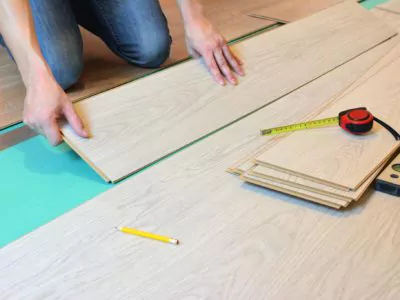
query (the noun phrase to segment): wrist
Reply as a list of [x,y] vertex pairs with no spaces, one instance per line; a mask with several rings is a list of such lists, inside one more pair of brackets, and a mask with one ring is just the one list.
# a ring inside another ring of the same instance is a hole
[[198,23],[202,22],[202,20],[206,19],[204,14],[202,5],[196,0],[178,0],[179,5],[182,16],[185,23],[185,26],[193,26]]
[[42,57],[33,56],[28,58],[28,69],[26,73],[26,76],[23,76],[24,82],[27,88],[29,88],[43,82],[53,79],[53,75],[50,69],[47,64],[43,59]]

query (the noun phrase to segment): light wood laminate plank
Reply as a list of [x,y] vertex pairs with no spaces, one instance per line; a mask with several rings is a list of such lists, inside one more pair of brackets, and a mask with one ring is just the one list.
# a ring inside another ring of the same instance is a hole
[[[256,159],[258,164],[287,171],[300,176],[319,181],[337,187],[343,187],[356,190],[376,169],[400,144],[388,131],[376,123],[371,133],[363,136],[357,136],[345,133],[340,127],[326,128],[319,130],[312,130],[294,133],[271,149],[265,152]],[[400,82],[399,76],[400,57],[353,91],[346,95],[316,118],[323,118],[336,115],[341,111],[354,107],[365,106],[377,117],[383,120],[396,129],[400,128],[400,120],[398,112],[400,111],[400,100],[399,96]]]
[[[342,97],[354,90],[366,81],[375,75],[394,61],[400,57],[400,48],[398,35],[375,49],[374,51],[370,51],[368,55],[373,56],[378,52],[387,53],[381,57],[372,67],[368,68],[364,74],[359,73],[357,80],[352,84],[336,95],[323,107],[309,116],[307,120],[314,119],[327,107]],[[233,174],[240,175],[244,173],[254,165],[254,158],[260,155],[271,147],[269,143],[266,145],[262,145],[248,153],[241,158],[227,169],[228,172]],[[355,64],[363,64],[370,65],[366,61],[365,63],[355,60],[352,64],[354,65],[346,64],[347,68],[351,69],[355,67]],[[276,142],[289,136],[289,134],[276,136],[270,138],[276,141]],[[379,11],[386,15],[390,13]],[[366,55],[365,53],[361,58],[365,59]],[[381,13],[377,14],[382,17]],[[388,21],[384,17],[383,20]]]
[[377,6],[378,9],[388,10],[387,11],[395,13],[400,14],[400,0],[391,0]]
[[[238,178],[225,173],[225,169],[236,159],[267,142],[259,133],[260,124],[270,127],[292,121],[299,122],[323,106],[334,96],[357,79],[380,55],[371,61],[371,51],[305,86],[276,102],[143,172],[17,241],[0,250],[0,293],[3,300],[86,299],[212,299],[333,299],[342,300],[365,299],[395,300],[400,292],[396,275],[400,270],[400,245],[398,241],[400,206],[397,198],[374,193],[351,210],[339,212],[249,185],[241,184]],[[177,237],[183,244],[177,247],[121,234],[114,229],[119,225],[126,225]]]
[[244,61],[247,73],[238,86],[219,87],[195,61],[190,61],[113,90],[77,103],[75,107],[93,136],[89,139],[83,139],[76,136],[68,125],[62,129],[66,142],[72,147],[100,174],[107,180],[115,182],[180,148],[272,102],[351,59],[392,36],[394,32],[358,5],[351,3],[342,3],[311,17],[259,35],[235,45],[234,49]]
[[348,202],[359,200],[374,180],[384,167],[387,161],[384,161],[376,172],[372,175],[355,191],[345,191],[340,189],[336,189],[330,186],[287,173],[262,166],[256,165],[247,172],[249,175],[272,181],[270,185],[274,186],[274,182],[287,185],[302,190],[310,191],[318,195],[319,194],[347,201]]
[[269,17],[273,18],[270,20],[279,20],[283,23],[287,23],[302,19],[306,17],[316,13],[329,7],[344,1],[348,1],[356,3],[359,1],[355,0],[306,0],[308,1],[300,0],[274,0],[270,5],[263,7],[257,9],[250,12],[249,15],[258,18]]
[[[80,29],[84,39],[85,67],[78,83],[68,90],[69,97],[75,102],[105,91],[125,83],[149,74],[156,70],[132,66],[116,56],[109,50],[102,41],[85,30]],[[213,23],[218,25],[221,32],[228,41],[233,40],[273,24],[275,22],[254,19],[245,15],[245,11],[265,5],[265,0],[250,1],[238,0],[203,0],[205,12]],[[23,102],[25,95],[25,89],[17,68],[4,49],[0,49],[0,129],[4,128],[22,121]],[[170,30],[173,40],[170,57],[163,66],[168,66],[189,57],[185,45],[183,23],[175,0],[160,0],[161,4],[169,23]]]
[[390,25],[398,31],[399,31],[400,27],[400,12],[399,14],[384,10],[377,8],[375,8],[370,10],[374,15],[383,21]]
[[348,206],[350,202],[343,200],[331,197],[300,188],[292,186],[282,182],[278,182],[267,178],[263,178],[246,172],[240,176],[241,180],[262,187],[296,197],[305,200],[310,201],[322,205],[337,209],[340,209]]

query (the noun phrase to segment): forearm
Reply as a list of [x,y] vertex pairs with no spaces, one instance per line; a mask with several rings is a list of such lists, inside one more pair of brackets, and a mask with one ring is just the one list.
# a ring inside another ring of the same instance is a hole
[[43,76],[51,76],[51,73],[41,53],[35,31],[32,13],[30,7],[29,0],[2,0],[0,6],[0,31],[17,64],[24,82],[27,87],[35,80]]
[[203,6],[201,4],[199,0],[177,0],[177,3],[180,9],[182,16],[184,20],[185,24],[191,24],[195,22],[200,19],[204,18]]

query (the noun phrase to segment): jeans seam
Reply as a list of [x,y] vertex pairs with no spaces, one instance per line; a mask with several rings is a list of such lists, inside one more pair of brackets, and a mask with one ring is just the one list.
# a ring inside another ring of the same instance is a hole
[[118,48],[121,41],[113,26],[106,14],[103,6],[101,2],[100,3],[96,1],[98,5],[100,11],[100,15],[103,19],[106,26],[109,30],[112,35],[114,40],[115,40],[117,48]]

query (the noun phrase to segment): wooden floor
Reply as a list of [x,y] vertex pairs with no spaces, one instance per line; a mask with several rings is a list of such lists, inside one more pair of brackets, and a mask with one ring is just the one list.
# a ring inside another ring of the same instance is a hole
[[[260,18],[265,17],[269,17],[272,19],[281,20],[287,23],[295,21],[304,18],[320,11],[328,7],[344,1],[344,0],[306,0],[308,1],[300,0],[281,0],[270,3],[272,4],[264,7],[260,7],[256,9],[251,11],[249,15]],[[357,2],[357,0],[345,0],[351,2]]]
[[[311,1],[305,6],[301,1],[295,0],[255,0],[251,1],[237,0],[202,0],[206,14],[216,25],[227,40],[234,40],[249,33],[276,23],[270,20],[248,17],[248,14],[253,13],[291,20],[299,19],[330,6],[341,1],[355,1],[353,0],[335,0]],[[78,83],[67,92],[73,102],[102,92],[141,77],[154,71],[133,66],[128,64],[113,54],[98,38],[81,28],[81,32],[84,42],[84,48],[85,68]],[[23,102],[25,90],[18,71],[14,63],[9,57],[5,49],[0,49],[0,129],[5,128],[22,120]],[[168,20],[173,42],[171,52],[171,56],[164,66],[171,65],[188,57],[185,45],[183,23],[175,0],[160,0],[164,12]]]
[[[307,105],[298,105],[294,111],[286,108],[292,104],[283,99],[157,165],[45,226],[0,251],[0,292],[4,299],[41,299],[45,298],[90,299],[302,299],[383,299],[396,299],[400,291],[396,277],[400,269],[400,244],[398,240],[400,209],[398,199],[377,193],[370,192],[357,207],[342,213],[248,185],[242,185],[237,177],[224,173],[227,167],[246,152],[266,141],[257,134],[260,124],[270,125],[284,123],[281,112],[287,112],[286,119],[296,121],[306,118],[310,111],[318,109],[325,103],[317,98],[306,98],[312,95],[299,90],[297,95],[303,95]],[[115,227],[120,225],[126,225],[173,236],[182,240],[181,246],[176,247],[117,233]]]
[[[245,68],[248,75],[241,79],[238,86],[218,87],[195,61],[191,61],[128,84],[118,89],[82,101],[74,106],[92,137],[88,139],[79,138],[68,125],[62,129],[66,142],[83,158],[107,181],[116,182],[196,140],[274,101],[390,38],[396,33],[358,5],[353,3],[344,3],[306,19],[301,20],[270,32],[266,32],[240,43],[233,48],[246,63]],[[326,47],[337,54],[331,56],[326,53]],[[313,63],[307,72],[302,71]],[[357,46],[349,47],[356,41]]]
[[400,14],[400,1],[398,0],[391,0],[378,6],[377,9],[386,10],[393,13]]
[[[138,299],[164,300],[175,299],[242,299],[303,300],[318,299],[347,300],[362,299],[397,300],[400,293],[399,277],[400,271],[400,199],[370,190],[356,205],[345,211],[337,211],[285,195],[242,183],[237,177],[226,173],[226,169],[245,155],[266,144],[266,138],[259,135],[260,124],[266,128],[305,120],[325,108],[338,93],[356,81],[381,55],[371,60],[362,55],[356,59],[366,59],[364,64],[353,61],[355,73],[350,72],[342,66],[203,140],[134,176],[112,189],[0,250],[0,298],[6,300],[77,299],[81,300]],[[179,238],[182,245],[174,246],[123,234],[115,230],[121,224]],[[271,137],[268,142],[275,144],[280,137]]]
[[[155,71],[141,68],[130,65],[114,55],[99,39],[82,29],[82,35],[85,42],[85,67],[79,82],[69,90],[68,94],[72,101],[78,101],[92,95],[102,92]],[[239,38],[257,30],[274,24],[274,22],[248,17],[244,12],[250,9],[256,9],[265,5],[266,1],[260,0],[249,2],[241,0],[204,0],[205,13],[219,28],[221,32],[228,41]],[[0,129],[22,121],[23,102],[25,90],[16,66],[4,49],[0,49]],[[168,20],[173,42],[170,57],[164,66],[171,65],[188,57],[185,44],[183,23],[175,0],[161,0],[162,7]]]

